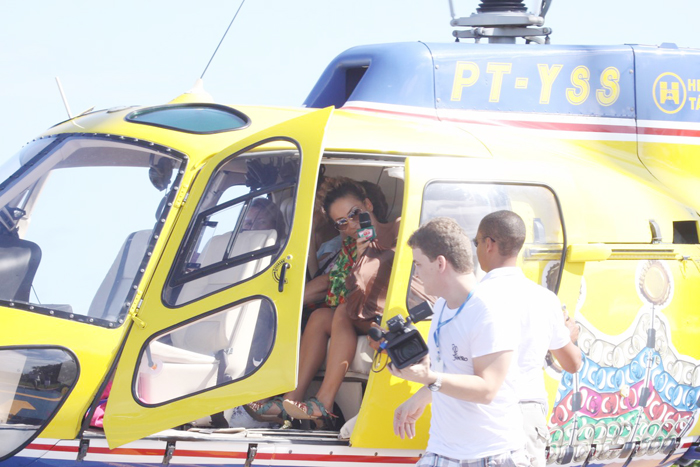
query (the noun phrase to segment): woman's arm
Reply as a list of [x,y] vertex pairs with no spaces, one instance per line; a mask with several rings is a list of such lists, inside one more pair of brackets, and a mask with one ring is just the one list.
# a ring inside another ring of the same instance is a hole
[[384,310],[385,302],[394,256],[393,250],[383,250],[370,246],[353,267],[345,282],[346,288],[345,300],[347,313],[354,319],[366,320],[382,314]]
[[326,296],[329,284],[329,278],[328,274],[323,274],[307,282],[305,286],[303,303],[305,305],[322,302]]

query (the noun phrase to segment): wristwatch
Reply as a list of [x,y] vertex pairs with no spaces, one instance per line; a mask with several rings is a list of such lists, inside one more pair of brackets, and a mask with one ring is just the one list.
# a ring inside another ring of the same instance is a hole
[[441,388],[442,382],[442,375],[441,373],[437,373],[437,378],[435,382],[433,383],[428,385],[428,389],[433,392],[439,392]]

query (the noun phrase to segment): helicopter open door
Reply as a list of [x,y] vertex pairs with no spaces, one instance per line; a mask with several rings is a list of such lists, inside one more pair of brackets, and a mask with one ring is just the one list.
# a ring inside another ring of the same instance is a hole
[[294,389],[296,383],[301,306],[313,204],[324,132],[332,111],[329,107],[268,128],[240,141],[213,157],[203,166],[186,197],[184,206],[151,282],[143,293],[132,327],[123,347],[106,409],[104,424],[107,439],[111,448],[248,402]]

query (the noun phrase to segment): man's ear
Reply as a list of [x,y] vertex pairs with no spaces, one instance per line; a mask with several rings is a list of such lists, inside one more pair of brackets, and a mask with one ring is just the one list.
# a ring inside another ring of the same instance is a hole
[[490,253],[493,251],[499,252],[498,251],[497,249],[498,247],[497,243],[493,241],[490,237],[485,237],[483,241],[487,242],[485,246],[488,253]]
[[436,258],[438,270],[440,273],[444,272],[447,266],[447,262],[446,258],[442,255],[438,255]]

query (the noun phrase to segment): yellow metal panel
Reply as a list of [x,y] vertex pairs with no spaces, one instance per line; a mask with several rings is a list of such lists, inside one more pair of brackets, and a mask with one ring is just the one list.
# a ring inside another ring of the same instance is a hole
[[700,145],[653,143],[639,142],[639,149],[640,159],[655,177],[684,202],[700,211],[700,181]]
[[576,244],[567,246],[566,261],[570,262],[606,261],[611,256],[612,250],[610,247],[603,244]]
[[[368,448],[407,449],[424,449],[427,444],[430,415],[430,409],[426,411],[416,425],[416,436],[411,440],[402,440],[393,434],[393,415],[396,408],[419,389],[421,385],[392,376],[385,368],[382,372],[370,374],[362,405],[350,441],[353,446]],[[398,314],[407,315],[406,299],[413,258],[412,251],[406,244],[409,237],[419,227],[423,189],[426,179],[424,170],[427,161],[408,160],[406,164],[404,192],[404,203],[400,228],[383,321],[383,325],[390,318]],[[430,323],[418,323],[417,327],[426,340]]]
[[126,121],[125,117],[130,113],[144,107],[132,107],[108,113],[104,111],[96,112],[65,122],[50,129],[44,135],[67,133],[81,133],[87,131],[91,133],[116,134],[129,138],[134,138],[160,144],[167,147],[174,148],[190,156],[190,168],[199,168],[203,162],[231,145],[233,141],[237,141],[255,133],[293,118],[310,113],[308,109],[270,108],[236,106],[236,110],[243,112],[250,118],[251,124],[245,128],[213,134],[195,134]]
[[485,158],[491,156],[487,147],[480,141],[469,133],[454,126],[428,119],[423,120],[388,118],[362,112],[345,111],[341,109],[337,113],[337,117],[330,123],[326,140],[326,148],[356,152],[365,152],[395,154],[464,156]]
[[77,435],[84,416],[109,368],[127,326],[114,329],[109,329],[5,307],[0,307],[0,342],[5,346],[47,345],[64,347],[74,353],[77,358],[79,366],[79,378],[68,398],[52,421],[42,433],[43,437],[71,439]]

